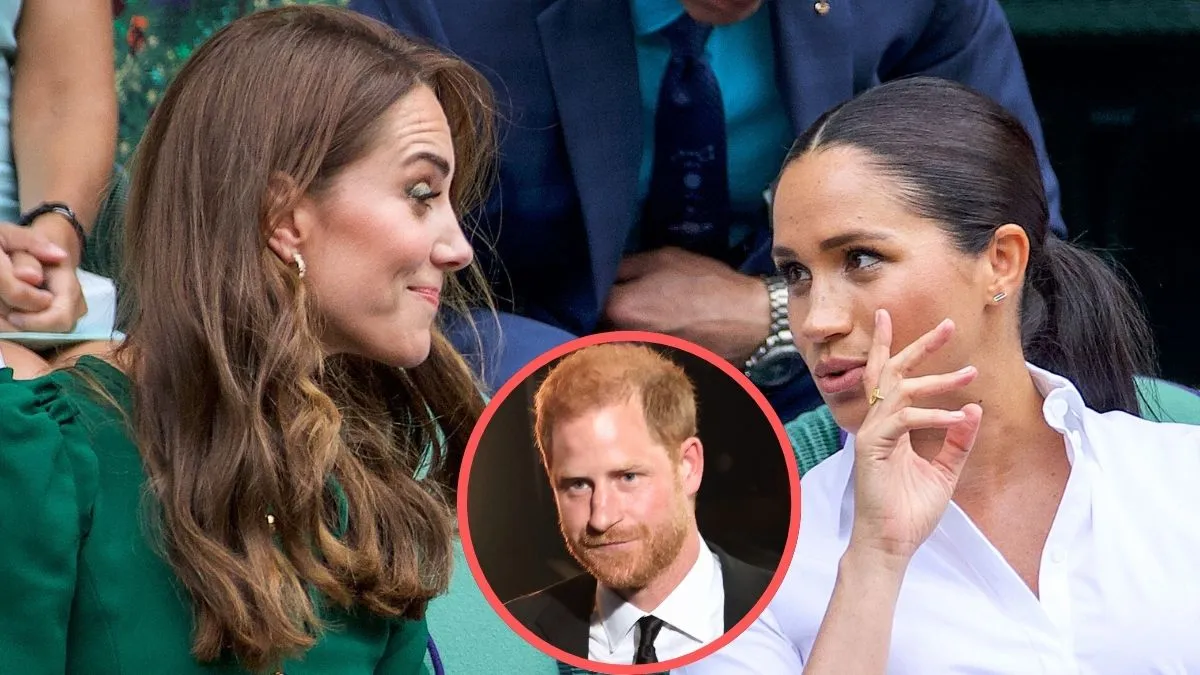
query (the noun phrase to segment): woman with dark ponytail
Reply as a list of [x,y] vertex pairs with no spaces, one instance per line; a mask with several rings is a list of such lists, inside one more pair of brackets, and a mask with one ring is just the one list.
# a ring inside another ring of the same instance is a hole
[[1130,291],[1101,257],[1047,233],[1047,203],[1032,142],[1020,123],[999,105],[963,86],[939,79],[913,78],[876,87],[826,114],[796,143],[779,178],[774,204],[776,262],[790,281],[795,340],[836,420],[851,433],[845,448],[803,477],[800,537],[787,576],[765,614],[727,648],[680,672],[837,674],[912,673],[1200,673],[1200,574],[1200,521],[1190,517],[1200,476],[1200,427],[1141,420],[1135,377],[1150,374],[1154,361],[1149,330]]

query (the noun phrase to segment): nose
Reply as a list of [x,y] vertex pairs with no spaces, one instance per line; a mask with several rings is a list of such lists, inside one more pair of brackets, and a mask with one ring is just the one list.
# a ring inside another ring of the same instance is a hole
[[852,329],[852,308],[850,298],[827,286],[818,286],[815,282],[807,298],[807,308],[801,308],[799,320],[795,325],[799,326],[798,334],[800,338],[809,343],[823,343],[850,333]]
[[431,254],[433,264],[443,271],[450,272],[457,271],[469,265],[473,258],[473,248],[465,236],[457,217],[451,216],[447,220],[443,233],[435,242]]
[[602,485],[598,485],[593,490],[591,498],[588,525],[589,529],[598,533],[605,532],[621,519],[615,497],[609,494],[609,490]]

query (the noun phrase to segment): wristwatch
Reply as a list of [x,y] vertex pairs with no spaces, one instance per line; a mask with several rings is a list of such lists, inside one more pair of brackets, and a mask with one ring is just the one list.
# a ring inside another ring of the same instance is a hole
[[786,278],[782,276],[770,276],[764,278],[770,304],[770,326],[768,335],[762,344],[758,347],[745,364],[744,371],[747,377],[756,385],[763,388],[773,388],[787,383],[805,371],[806,366],[795,344],[790,325],[788,306],[789,295]]

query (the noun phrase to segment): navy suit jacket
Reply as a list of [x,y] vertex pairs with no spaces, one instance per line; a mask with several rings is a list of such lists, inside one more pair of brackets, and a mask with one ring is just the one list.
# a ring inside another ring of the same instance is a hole
[[[629,0],[351,0],[350,7],[453,52],[479,69],[496,88],[501,124],[500,182],[482,216],[481,232],[496,248],[475,247],[500,296],[513,299],[516,312],[583,335],[595,331],[630,231],[640,214],[637,196],[643,138],[641,102]],[[1055,230],[1064,233],[1058,206],[1058,183],[1047,160],[1040,128],[1011,31],[997,0],[832,0],[827,15],[818,14],[809,0],[771,0],[779,87],[797,136],[827,109],[883,81],[920,73],[958,80],[997,99],[1024,122],[1038,145]],[[764,233],[761,245],[741,269],[749,274],[769,272],[769,233]]]

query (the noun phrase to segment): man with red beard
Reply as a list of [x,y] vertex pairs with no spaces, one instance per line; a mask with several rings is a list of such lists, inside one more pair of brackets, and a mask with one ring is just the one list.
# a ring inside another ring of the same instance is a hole
[[555,365],[535,395],[535,435],[556,500],[561,530],[569,552],[587,572],[506,604],[507,609],[531,631],[556,648],[593,661],[628,664],[653,663],[681,657],[714,640],[743,618],[766,590],[772,574],[732,558],[700,536],[695,517],[695,499],[702,480],[705,453],[697,433],[695,388],[681,367],[648,346],[608,343],[577,350]]

